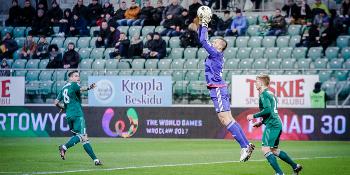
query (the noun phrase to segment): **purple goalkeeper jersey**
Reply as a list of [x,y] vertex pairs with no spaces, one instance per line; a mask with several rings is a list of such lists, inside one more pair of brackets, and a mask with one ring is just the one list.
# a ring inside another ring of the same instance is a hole
[[226,85],[225,81],[223,79],[222,75],[224,63],[224,55],[223,53],[216,50],[209,42],[207,38],[207,28],[203,26],[199,26],[199,33],[198,31],[199,36],[200,44],[201,42],[203,48],[207,51],[209,55],[208,56],[205,60],[205,75],[208,88],[209,87],[225,87]]

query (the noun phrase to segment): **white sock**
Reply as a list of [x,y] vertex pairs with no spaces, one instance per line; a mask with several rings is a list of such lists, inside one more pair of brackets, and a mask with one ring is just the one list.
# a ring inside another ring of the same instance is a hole
[[67,150],[66,146],[64,145],[61,147],[65,150]]

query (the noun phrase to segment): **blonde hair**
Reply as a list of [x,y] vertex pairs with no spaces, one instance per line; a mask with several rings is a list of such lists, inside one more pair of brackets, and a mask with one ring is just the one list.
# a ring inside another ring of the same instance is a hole
[[191,23],[190,25],[189,23],[188,29],[192,31],[195,31],[196,32],[198,28],[198,27],[195,23]]
[[269,86],[270,82],[270,78],[268,74],[262,73],[261,73],[255,77],[259,79],[261,80],[262,80],[262,81],[265,86]]

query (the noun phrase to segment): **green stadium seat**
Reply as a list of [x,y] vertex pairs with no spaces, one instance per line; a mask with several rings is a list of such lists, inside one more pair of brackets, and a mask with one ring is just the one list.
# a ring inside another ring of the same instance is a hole
[[251,36],[258,36],[259,34],[259,27],[260,29],[259,25],[250,25],[247,30],[248,35]]
[[81,59],[89,59],[90,58],[90,54],[92,50],[92,48],[81,48],[78,53],[79,53]]
[[336,81],[332,80],[326,80],[326,81],[322,83],[321,89],[325,91],[329,100],[333,100],[336,94]]
[[256,75],[256,70],[245,70],[240,74],[243,75]]
[[132,74],[134,76],[144,76],[147,72],[147,70],[134,70]]
[[198,64],[199,60],[197,59],[188,59],[184,64],[184,69],[198,69]]
[[67,37],[65,41],[64,40],[64,44],[63,47],[66,48],[67,48],[69,43],[74,43],[75,46],[77,46],[78,37]]
[[187,71],[187,72],[185,76],[185,80],[191,81],[195,81],[199,79],[199,75],[201,71],[199,70],[191,70]]
[[95,60],[89,59],[86,59],[82,60],[79,64],[79,68],[82,69],[91,69],[92,65],[92,62]]
[[29,81],[27,84],[26,82],[25,89],[26,94],[30,95],[34,95],[38,94],[40,87],[40,82],[38,81],[32,80],[34,81]]
[[65,46],[63,45],[64,43],[65,38],[63,37],[54,37],[51,42],[51,44],[55,44],[59,47],[57,48],[62,48]]
[[269,71],[270,73],[270,75],[284,75],[284,71],[282,70],[273,70]]
[[172,49],[168,47],[166,49],[166,57],[169,56]]
[[[337,81],[336,87],[341,91],[339,95],[340,95],[340,98],[344,98],[345,99],[350,93],[350,81]],[[340,89],[341,88],[343,89]]]
[[110,58],[110,55],[109,55],[112,51],[113,53],[115,49],[113,48],[106,48],[106,50],[104,52],[104,59],[113,59],[115,58]]
[[19,48],[18,51],[17,49],[13,55],[13,59],[16,60],[20,59],[20,55],[21,51],[22,48]]
[[90,36],[95,37],[94,33],[97,33],[95,32],[100,31],[100,27],[98,26],[92,26],[94,27],[90,27]]
[[166,29],[161,25],[160,25],[156,27],[154,32],[160,33],[164,30]]
[[91,37],[80,37],[77,42],[77,47],[80,48],[87,48],[91,45],[90,44]]
[[54,94],[58,94],[65,85],[67,83],[64,81],[57,81],[53,83],[52,87],[52,91]]
[[203,69],[202,72],[201,70],[198,78],[198,80],[202,81],[206,81],[205,72]]
[[343,64],[343,68],[346,69],[350,69],[350,59],[346,60]]
[[197,57],[197,50],[199,49],[195,48],[186,48],[184,51],[184,59],[196,59]]
[[52,93],[52,88],[53,82],[51,81],[40,81],[39,93],[38,91],[38,93],[42,95],[47,95],[51,93]]
[[187,94],[187,86],[188,88],[189,81],[183,81],[179,80],[181,81],[176,81],[173,87],[173,91],[174,95],[178,96],[182,96],[186,94]]
[[308,56],[309,58],[314,59],[312,60],[318,59],[323,57],[323,52],[322,54],[323,50],[322,47],[312,47],[309,49]]
[[[236,53],[237,55],[238,48],[232,47],[228,47],[230,48],[226,48],[225,52],[224,50],[224,55],[225,59],[231,59],[236,58]],[[205,52],[206,57],[205,55],[204,59],[206,58],[208,54],[206,53]]]
[[128,34],[129,28],[129,26],[119,26],[117,27],[119,31],[125,33],[127,37],[128,35],[131,36]]
[[132,69],[144,69],[145,68],[145,64],[146,60],[144,59],[134,59],[132,62]]
[[280,65],[282,60],[280,59],[269,59],[268,62],[268,68],[271,69],[280,69]]
[[12,68],[17,69],[24,69],[26,65],[27,61],[28,60],[22,59],[16,59],[14,63],[12,64]]
[[105,76],[118,76],[119,72],[119,70],[107,70]]
[[256,25],[257,23],[257,16],[247,15],[246,17],[248,21],[249,25]]
[[41,71],[41,72],[39,76],[39,80],[42,81],[50,81],[52,80],[52,76],[54,72],[53,70],[45,70]]
[[296,47],[296,44],[299,43],[300,43],[301,37],[300,35],[294,35],[296,36],[291,36],[289,43],[289,47]]
[[[157,69],[158,60],[156,59],[147,59],[145,63],[145,69]],[[169,64],[169,69],[170,67],[170,62]],[[170,61],[171,63],[171,60]]]
[[295,65],[296,59],[283,59],[281,63],[281,68],[284,69],[292,69],[296,68]]
[[333,59],[331,60],[330,60],[328,64],[329,64],[329,68],[334,69],[341,69],[344,61],[343,59]]
[[146,74],[144,75],[151,76],[158,76],[160,72],[160,70],[147,70]]
[[52,78],[54,81],[63,81],[67,79],[67,71],[65,70],[57,70],[53,73]]
[[133,36],[135,35],[140,36],[141,32],[142,26],[130,26],[129,30],[128,31],[128,36],[132,37]]
[[172,70],[162,70],[159,74],[159,76],[172,76],[173,72]]
[[247,47],[248,45],[249,37],[247,36],[239,36],[238,38],[237,36],[236,43],[236,47],[241,47],[239,48],[243,47]]
[[263,37],[259,36],[253,36],[252,38],[251,36],[248,42],[248,47],[252,47],[254,48],[261,47]]
[[120,60],[117,66],[118,69],[130,69],[131,67],[131,63],[128,61],[126,61],[122,59],[123,60]]
[[344,71],[338,70],[340,71],[335,71],[334,74],[335,78],[336,76],[337,81],[346,81],[348,77],[348,71],[346,70],[342,70]]
[[344,35],[340,35],[342,36],[338,36],[336,41],[337,47],[341,48],[341,49],[345,47],[348,47],[349,46],[349,42],[350,36]]
[[181,59],[175,59],[177,60],[173,60],[171,64],[171,68],[174,69],[183,69],[184,68],[184,64],[185,60]]
[[292,53],[293,49],[292,47],[285,47],[280,49],[278,54],[278,58],[284,58],[282,59],[286,58],[290,58],[292,57]]
[[308,75],[314,75],[318,74],[317,70],[306,70],[301,72],[303,73],[301,74]]
[[228,59],[226,60],[225,60],[224,64],[224,68],[227,69],[238,69],[239,61],[241,60],[237,59]]
[[30,33],[28,32],[32,30],[31,27],[27,27],[24,34],[26,36]]
[[268,66],[266,66],[267,62],[267,59],[256,59],[253,64],[252,66],[254,66],[251,68],[256,69],[264,69]]
[[86,71],[80,71],[80,80],[83,82],[88,82],[88,77],[93,75],[93,71],[92,70],[88,70]]
[[311,68],[316,69],[323,69],[327,68],[327,64],[328,60],[326,59],[316,59],[318,60],[313,60],[315,61],[311,64]]
[[48,63],[49,63],[49,59],[42,59],[39,64],[39,69],[45,69],[46,68]]
[[30,70],[32,71],[28,71],[26,75],[26,81],[38,81],[39,77],[40,71],[34,70]]
[[285,70],[284,73],[284,75],[298,75],[301,73],[297,70]]
[[155,29],[155,26],[144,26],[142,29],[142,36],[145,36],[150,33],[153,33]]
[[279,36],[276,41],[277,47],[288,47],[290,38],[290,36]]
[[312,60],[310,59],[304,59],[300,58],[302,59],[298,59],[297,63],[297,67],[300,69],[308,69],[306,70],[310,69],[310,67]]
[[326,51],[325,52],[325,57],[329,59],[331,59],[338,58],[339,50],[341,50],[337,47],[327,47]]
[[184,80],[186,71],[184,70],[175,70],[174,72],[173,70],[172,77],[173,81],[179,81]]
[[[204,48],[199,48],[197,52],[197,55],[198,59],[203,59],[207,58],[208,54]],[[229,48],[228,48],[224,51],[226,52]]]
[[330,79],[332,74],[332,71],[330,70],[321,70],[320,72],[319,70],[319,74],[318,72],[320,82],[324,82]]
[[198,62],[198,69],[203,70],[205,69],[205,63],[204,65],[205,59],[200,59]]
[[105,69],[105,64],[106,60],[100,59],[95,60],[92,64],[92,69]]
[[172,49],[168,57],[171,59],[182,59],[183,57],[184,48],[172,48]]
[[60,33],[59,32],[59,26],[54,26],[53,28],[53,32],[56,34]]
[[344,47],[343,49],[342,47],[341,54],[342,58],[346,60],[348,60],[350,57],[350,47]]
[[263,58],[265,50],[265,48],[261,47],[257,48],[253,48],[250,54],[250,58],[257,59]]
[[[160,37],[166,42],[166,46],[168,47],[169,46],[169,42],[170,38],[171,37],[165,36]],[[179,45],[178,47],[180,47]]]
[[[46,37],[46,41],[49,43],[51,43],[51,42],[53,38],[54,37]],[[36,40],[35,38],[36,43],[38,43],[39,39],[39,38],[38,36]]]
[[265,49],[264,58],[270,59],[273,58],[277,58],[278,52],[279,52],[279,48],[277,47],[269,47],[271,48],[267,48]]
[[15,40],[17,43],[19,48],[22,48],[26,39],[25,37],[19,37],[15,38]]
[[[68,50],[65,48],[59,48],[59,50],[64,56],[64,53]],[[73,49],[76,51],[77,51],[78,48]]]
[[275,47],[276,39],[278,37],[274,36],[265,36],[262,41],[262,47]]
[[15,70],[15,72],[14,72],[16,77],[26,77],[27,71],[25,70]]
[[288,35],[292,36],[296,35],[300,35],[301,30],[302,26],[303,25],[290,25],[288,28]]
[[9,26],[7,27],[3,27],[1,31],[1,35],[2,37],[6,35],[6,33],[8,33],[9,32],[12,36],[13,34],[13,30],[14,28]]
[[93,59],[103,59],[104,55],[105,48],[95,48],[91,51],[90,56],[90,58]]
[[224,38],[227,42],[227,47],[234,47],[235,45],[235,43],[236,37],[232,36],[227,36]]
[[7,59],[6,61],[10,68],[11,68],[14,61],[13,59]]
[[97,70],[93,71],[92,75],[95,76],[103,76],[107,73],[106,72],[105,70]]
[[250,57],[250,53],[252,48],[248,47],[244,47],[246,48],[242,48],[238,49],[238,51],[236,57],[239,59],[245,59]]
[[26,65],[26,69],[36,69],[40,66],[39,65],[40,60],[38,59],[29,59]]
[[169,41],[169,47],[172,48],[180,48],[180,41],[179,37],[171,37]]
[[112,70],[117,69],[117,67],[119,60],[115,59],[107,59],[105,63],[105,69],[111,69]]
[[301,59],[306,58],[307,54],[307,48],[305,47],[296,47],[298,48],[294,48],[292,53],[292,57],[297,59]]
[[240,69],[251,69],[252,67],[253,61],[255,60],[251,59],[244,59],[240,61],[239,66]]
[[188,85],[188,91],[189,95],[193,98],[197,98],[205,93],[207,93],[208,92],[206,83],[203,81],[191,81]]
[[92,37],[90,41],[89,47],[92,48],[96,48],[96,43],[97,37]]

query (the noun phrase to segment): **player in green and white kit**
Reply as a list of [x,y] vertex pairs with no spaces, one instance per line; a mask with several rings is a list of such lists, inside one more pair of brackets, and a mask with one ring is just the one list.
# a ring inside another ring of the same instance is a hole
[[247,118],[250,121],[256,118],[262,118],[262,121],[257,122],[252,125],[255,127],[259,127],[264,123],[266,127],[263,134],[262,141],[262,150],[266,158],[276,173],[276,175],[284,175],[278,164],[275,156],[279,157],[282,160],[287,163],[291,166],[293,170],[293,174],[296,175],[302,170],[302,166],[294,162],[287,154],[287,153],[279,149],[278,148],[280,136],[282,132],[282,124],[278,114],[277,105],[277,99],[272,92],[267,89],[270,83],[270,77],[265,74],[261,74],[256,77],[256,81],[255,83],[256,87],[259,92],[259,106],[260,112],[253,114],[248,115]]
[[[54,103],[58,107],[61,109],[61,112],[64,111],[66,112],[66,120],[68,124],[70,129],[74,136],[65,144],[59,146],[59,152],[62,159],[65,160],[65,152],[71,147],[80,142],[82,142],[84,149],[87,153],[93,160],[95,165],[102,165],[101,161],[96,157],[90,144],[88,139],[83,111],[81,104],[81,91],[87,91],[91,89],[95,88],[95,84],[90,85],[88,88],[83,88],[77,83],[80,82],[80,77],[78,71],[73,71],[68,74],[69,78],[69,82],[62,88],[57,98]],[[62,103],[59,102],[64,102]]]

